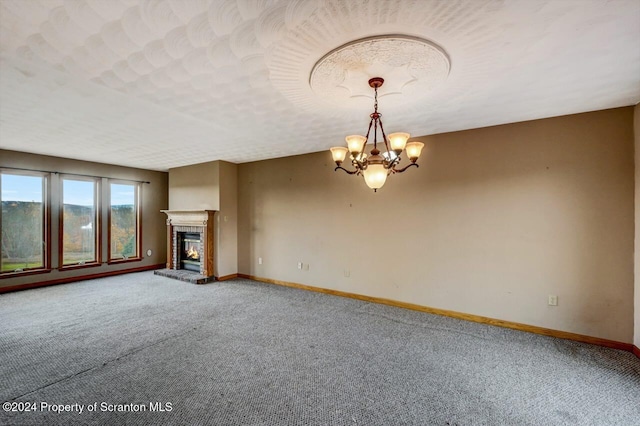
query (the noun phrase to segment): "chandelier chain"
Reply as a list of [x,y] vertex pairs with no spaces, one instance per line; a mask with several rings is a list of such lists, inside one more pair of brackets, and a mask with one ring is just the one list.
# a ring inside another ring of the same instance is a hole
[[378,111],[378,97],[377,86],[375,87],[374,88],[375,93],[374,98],[374,112],[377,113]]

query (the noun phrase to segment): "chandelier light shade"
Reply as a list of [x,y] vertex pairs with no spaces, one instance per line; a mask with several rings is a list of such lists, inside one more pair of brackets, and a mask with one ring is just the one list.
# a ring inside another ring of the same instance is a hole
[[[347,147],[336,147],[330,148],[333,159],[337,166],[334,171],[341,170],[352,175],[362,175],[368,187],[376,191],[382,187],[390,174],[401,173],[413,166],[418,167],[417,161],[424,146],[422,142],[407,142],[411,134],[402,132],[392,133],[387,137],[384,131],[381,115],[378,111],[377,89],[385,82],[382,78],[376,77],[369,80],[369,84],[374,90],[374,111],[370,116],[370,121],[366,136],[352,135],[346,137]],[[408,165],[402,168],[397,168],[401,160],[401,155],[405,150],[410,161]],[[373,148],[368,156],[364,151],[370,136],[373,128]],[[341,166],[346,159],[349,153],[351,162],[355,170],[348,170]],[[378,140],[378,128],[386,150],[383,154],[377,147]]]
[[333,158],[335,162],[337,162],[341,163],[346,159],[346,155],[347,155],[349,151],[348,148],[342,147],[334,147],[330,149]]
[[424,144],[420,142],[411,142],[406,145],[407,154],[410,160],[413,162],[417,161],[419,157],[424,146]]

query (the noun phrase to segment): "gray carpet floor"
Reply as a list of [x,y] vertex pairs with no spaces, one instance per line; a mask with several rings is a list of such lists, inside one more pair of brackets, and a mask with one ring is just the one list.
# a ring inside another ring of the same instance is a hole
[[[31,412],[0,412],[0,424],[52,424],[301,425],[640,425],[640,361],[630,353],[359,301],[239,279],[197,286],[144,272],[0,295],[0,402],[10,401],[14,408],[29,402]],[[72,412],[55,413],[56,404],[77,404]],[[108,411],[136,407],[140,412]]]

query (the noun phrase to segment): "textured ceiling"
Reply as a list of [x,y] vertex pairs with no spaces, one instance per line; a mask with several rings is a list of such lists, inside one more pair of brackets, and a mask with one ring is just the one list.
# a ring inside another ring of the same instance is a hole
[[[311,72],[309,83],[315,95],[326,99],[339,107],[354,108],[352,101],[361,96],[371,106],[372,89],[368,82],[372,76],[383,76],[386,83],[378,90],[379,98],[385,98],[385,106],[401,106],[408,100],[417,101],[416,95],[431,96],[433,92],[448,76],[450,69],[450,62],[445,52],[437,46],[427,40],[404,36],[386,35],[367,38],[351,42],[332,51],[317,62]],[[300,90],[307,86],[302,82]]]
[[343,143],[344,135],[365,132],[372,101],[359,96],[338,101],[315,93],[308,83],[313,65],[331,50],[351,41],[380,34],[401,34],[430,40],[443,49],[450,62],[449,75],[433,89],[407,90],[379,98],[387,132],[405,131],[417,136],[635,104],[640,100],[640,0],[525,0],[517,1],[483,0],[452,1],[438,0],[281,0],[0,0],[0,148],[159,170],[218,159],[237,163],[318,151]]

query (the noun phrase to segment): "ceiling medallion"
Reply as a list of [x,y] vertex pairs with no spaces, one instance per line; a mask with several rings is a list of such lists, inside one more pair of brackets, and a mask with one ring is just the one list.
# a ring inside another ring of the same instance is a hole
[[[411,134],[401,132],[390,134],[388,139],[384,131],[381,115],[378,111],[378,89],[384,84],[384,79],[377,76],[368,80],[369,86],[374,89],[374,111],[370,116],[370,121],[366,136],[356,135],[346,136],[347,147],[334,147],[330,149],[333,159],[337,166],[334,171],[342,170],[351,175],[362,175],[367,185],[375,192],[385,184],[388,175],[403,172],[413,166],[418,167],[417,161],[424,146],[421,142],[407,142]],[[400,156],[405,149],[410,160],[409,164],[401,168],[397,167],[401,160]],[[341,166],[348,153],[355,170],[348,170]],[[373,128],[373,146],[369,156],[364,151]],[[378,127],[386,150],[383,154],[377,147]]]
[[382,75],[386,78],[385,88],[380,90],[380,97],[393,94],[404,94],[403,101],[407,101],[407,96],[425,95],[444,82],[449,75],[450,61],[445,51],[433,42],[412,36],[394,34],[363,38],[343,45],[326,54],[313,66],[309,78],[309,84],[315,94],[320,97],[336,103],[342,103],[349,98],[366,97],[371,98],[371,89],[366,83],[370,78]]

